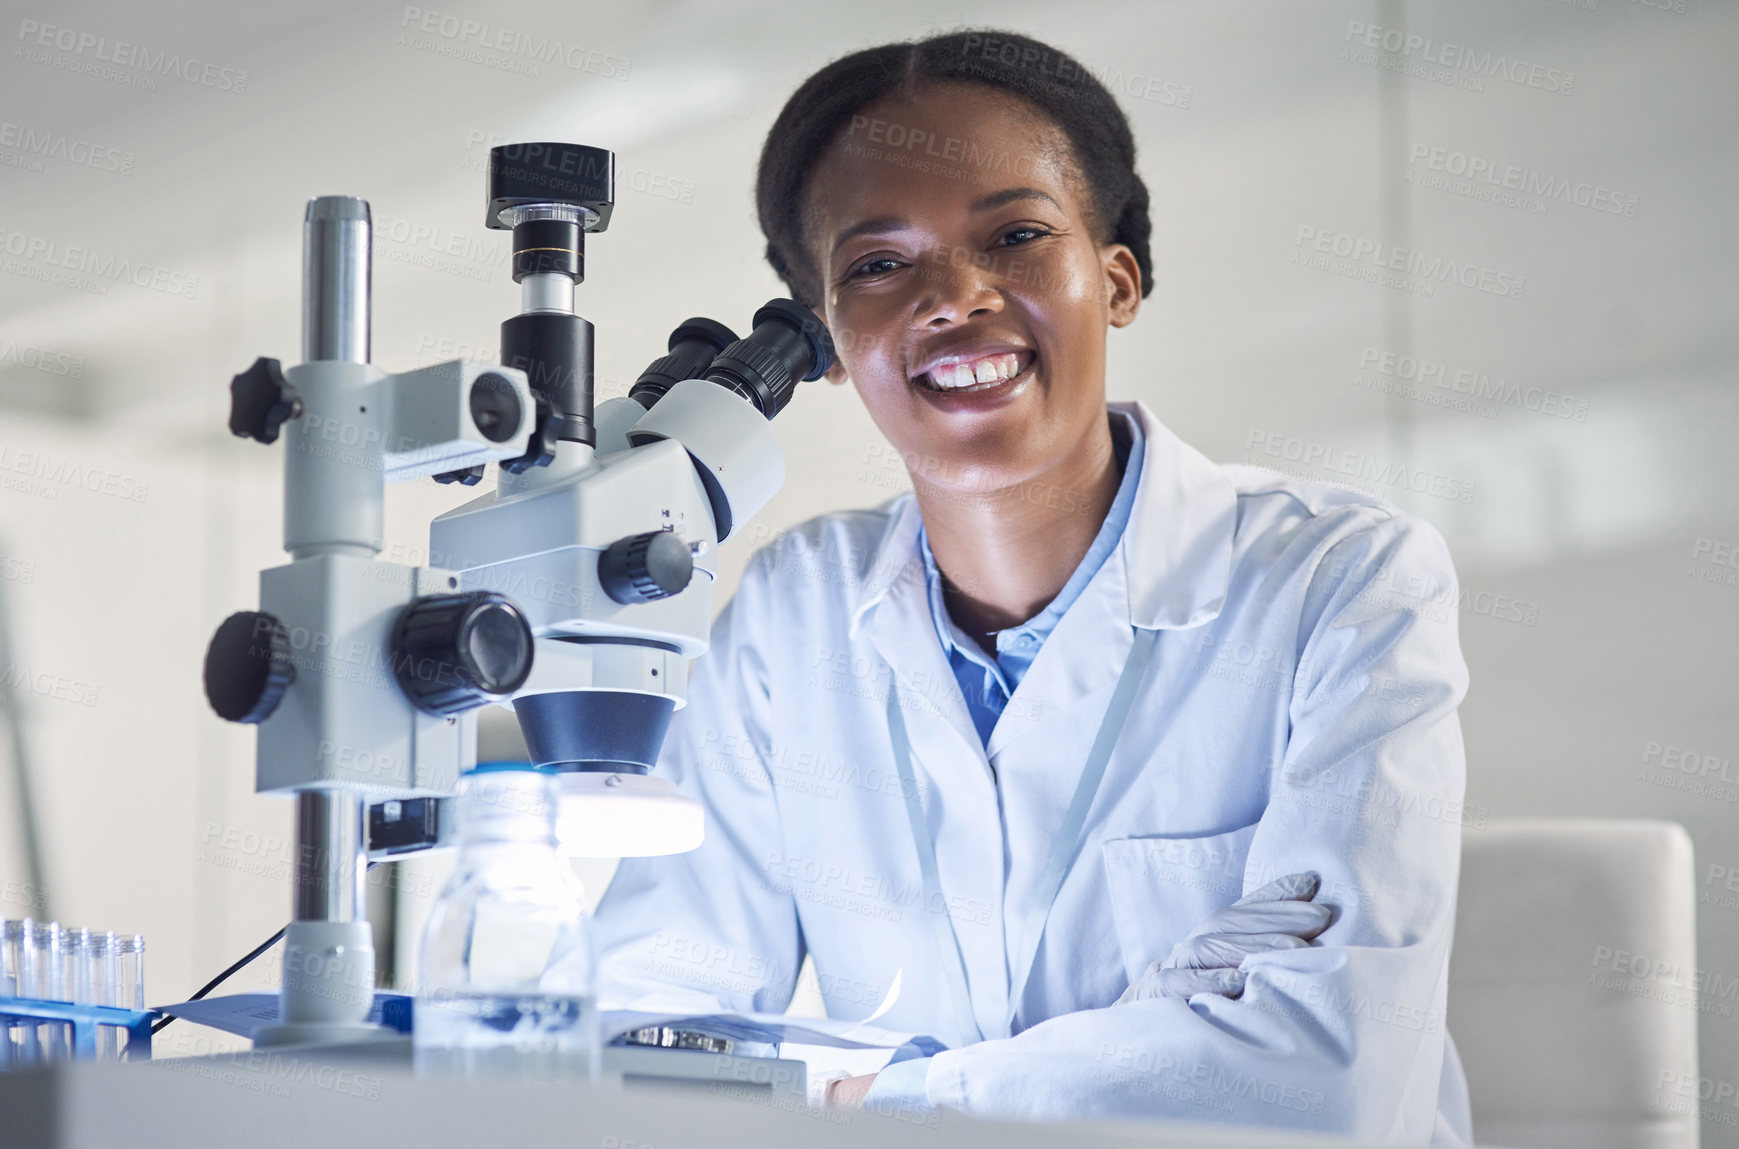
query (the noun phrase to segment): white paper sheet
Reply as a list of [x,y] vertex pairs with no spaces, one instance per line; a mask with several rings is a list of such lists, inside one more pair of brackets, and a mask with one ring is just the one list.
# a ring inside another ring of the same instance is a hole
[[[758,1013],[697,1014],[632,1010],[608,1010],[600,1015],[602,1037],[606,1043],[631,1030],[660,1025],[695,1030],[749,1044],[797,1043],[843,1049],[899,1049],[911,1044],[925,1054],[945,1048],[927,1036],[900,1032],[852,1021]],[[278,995],[267,993],[250,993],[214,997],[157,1007],[160,1012],[251,1039],[278,1020]],[[377,993],[370,1019],[378,1021],[384,1002],[407,995]]]

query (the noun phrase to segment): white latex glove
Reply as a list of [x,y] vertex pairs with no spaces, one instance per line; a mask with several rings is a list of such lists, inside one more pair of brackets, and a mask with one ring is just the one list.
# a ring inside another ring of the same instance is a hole
[[1229,905],[1212,912],[1161,961],[1154,961],[1114,1004],[1160,997],[1186,997],[1205,992],[1236,998],[1244,991],[1245,974],[1238,966],[1249,954],[1306,947],[1331,921],[1332,907],[1311,902],[1320,885],[1316,874],[1298,873],[1278,878]]

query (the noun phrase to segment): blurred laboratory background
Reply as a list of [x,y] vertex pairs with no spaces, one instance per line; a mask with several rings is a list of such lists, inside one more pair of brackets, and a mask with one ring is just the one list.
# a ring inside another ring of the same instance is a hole
[[[5,772],[0,774],[0,916],[50,918],[146,936],[150,1001],[178,1001],[285,923],[291,803],[254,794],[254,734],[215,717],[200,690],[205,643],[224,616],[255,603],[258,570],[281,563],[281,453],[227,432],[228,380],[261,354],[298,362],[301,218],[311,195],[360,195],[375,212],[373,360],[390,370],[496,352],[497,324],[518,307],[504,234],[484,229],[480,191],[489,147],[522,140],[567,139],[616,151],[618,201],[607,233],[592,237],[576,310],[597,326],[598,399],[623,394],[680,319],[707,314],[738,328],[782,286],[764,261],[752,199],[755,163],[772,119],[797,83],[829,60],[858,48],[965,26],[1016,29],[1072,53],[1115,91],[1133,124],[1151,200],[1156,287],[1134,325],[1110,334],[1109,397],[1140,400],[1208,457],[1364,485],[1438,527],[1451,544],[1463,591],[1437,608],[1456,613],[1473,682],[1465,703],[1468,838],[1514,816],[1660,817],[1685,826],[1695,848],[1697,971],[1702,1083],[1717,1099],[1739,1074],[1739,776],[1739,232],[1731,216],[1739,174],[1739,5],[1705,0],[1343,0],[814,3],[780,0],[591,4],[294,0],[272,5],[7,2],[0,87],[0,606]],[[755,525],[725,544],[721,606],[753,548],[815,513],[882,503],[909,483],[851,388],[808,383],[777,422],[789,480]],[[382,983],[402,982],[443,862],[434,857],[373,875]],[[427,521],[477,492],[424,481],[388,489],[388,561],[427,562]],[[223,1035],[180,1024],[160,1036],[158,1057],[225,1047]],[[1703,1145],[1739,1146],[1732,1107],[1703,1099]],[[269,954],[225,989],[275,987],[280,971]],[[200,64],[168,73],[139,64],[161,52]],[[595,900],[611,865],[580,864]],[[567,47],[551,59],[514,46],[551,39]]]

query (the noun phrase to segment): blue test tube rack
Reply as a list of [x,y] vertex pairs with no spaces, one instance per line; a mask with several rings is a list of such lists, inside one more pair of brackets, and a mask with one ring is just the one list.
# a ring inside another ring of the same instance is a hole
[[77,1004],[68,1002],[0,996],[0,1020],[9,1026],[15,1022],[56,1021],[70,1024],[73,1031],[73,1055],[75,1060],[95,1060],[98,1028],[104,1026],[113,1026],[126,1030],[129,1035],[124,1056],[130,1060],[149,1060],[151,1056],[151,1026],[160,1014],[152,1010],[134,1010],[108,1006]]

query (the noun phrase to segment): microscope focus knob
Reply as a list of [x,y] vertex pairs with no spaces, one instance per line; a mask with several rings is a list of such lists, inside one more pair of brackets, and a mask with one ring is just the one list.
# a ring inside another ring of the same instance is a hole
[[612,600],[623,605],[651,602],[674,595],[687,587],[693,575],[693,556],[688,544],[672,531],[661,530],[626,537],[615,542],[602,553],[599,560],[599,577],[602,587]]
[[288,386],[278,360],[261,356],[245,371],[233,377],[231,385],[231,408],[228,427],[235,436],[251,438],[267,445],[276,441],[282,423],[300,415],[301,405]]
[[412,704],[427,714],[452,715],[507,697],[523,686],[531,671],[534,649],[533,633],[527,619],[509,598],[493,591],[425,596],[404,607],[395,625],[391,644],[394,675]]
[[247,724],[261,723],[273,713],[295,677],[291,637],[285,625],[270,613],[251,611],[234,612],[218,629],[209,645],[204,666],[204,684],[207,697],[214,710],[226,720]]

